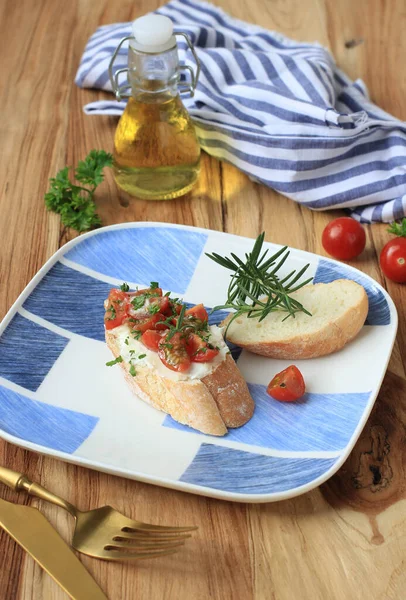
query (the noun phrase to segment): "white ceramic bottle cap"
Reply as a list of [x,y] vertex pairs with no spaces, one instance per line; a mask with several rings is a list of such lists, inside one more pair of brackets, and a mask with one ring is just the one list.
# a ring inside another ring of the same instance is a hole
[[173,23],[168,17],[161,15],[149,14],[134,20],[132,27],[132,31],[134,39],[131,42],[132,47],[142,52],[149,53],[156,53],[168,50],[176,45],[176,41],[173,32]]

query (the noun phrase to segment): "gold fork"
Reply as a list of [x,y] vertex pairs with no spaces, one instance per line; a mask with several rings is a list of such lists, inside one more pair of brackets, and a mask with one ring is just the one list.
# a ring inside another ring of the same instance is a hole
[[50,502],[68,511],[75,518],[76,526],[71,544],[73,548],[82,553],[95,557],[108,560],[138,559],[159,557],[177,552],[179,546],[184,545],[184,539],[191,537],[189,533],[198,527],[176,527],[156,526],[129,519],[111,507],[107,506],[84,512],[80,511],[70,503],[50,492],[38,484],[32,482],[24,474],[0,467],[0,481],[15,491],[24,491],[43,500]]

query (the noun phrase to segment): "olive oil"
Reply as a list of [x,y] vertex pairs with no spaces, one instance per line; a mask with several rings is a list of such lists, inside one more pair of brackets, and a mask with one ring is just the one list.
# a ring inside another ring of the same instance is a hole
[[114,145],[114,168],[115,179],[120,188],[134,196],[150,200],[161,200],[175,198],[188,192],[194,185],[199,175],[200,165],[200,149],[193,123],[178,94],[174,96],[167,92],[144,91],[130,98],[116,130]]
[[[163,200],[175,198],[188,192],[198,180],[200,161],[200,148],[192,121],[180,97],[180,93],[194,94],[200,71],[200,63],[189,37],[185,32],[173,32],[173,22],[164,15],[148,14],[133,21],[131,35],[121,40],[112,57],[109,67],[110,82],[117,99],[128,96],[129,100],[116,130],[114,145],[114,176],[118,186],[133,196],[149,200]],[[196,72],[187,64],[180,65],[176,36],[181,36],[192,53],[196,66]],[[114,72],[114,62],[125,42],[128,42],[128,68],[122,68]],[[127,72],[127,83],[120,83],[120,77]]]

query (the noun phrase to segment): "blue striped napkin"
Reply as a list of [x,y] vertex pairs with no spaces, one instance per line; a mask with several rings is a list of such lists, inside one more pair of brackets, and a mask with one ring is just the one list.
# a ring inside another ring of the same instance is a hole
[[[370,101],[366,87],[361,80],[352,81],[337,67],[328,51],[318,44],[299,43],[277,33],[234,19],[213,5],[195,0],[173,0],[155,12],[171,17],[177,31],[187,32],[198,52],[202,68],[200,79],[194,98],[184,98],[184,103],[194,120],[202,148],[212,156],[231,163],[257,181],[314,210],[348,208],[354,217],[362,222],[389,221],[406,216],[406,124],[385,112]],[[121,23],[99,27],[87,44],[75,79],[78,86],[112,91],[107,70],[112,53],[122,37],[130,35],[132,23]],[[83,108],[87,114],[121,114],[126,103],[107,100],[88,104]],[[181,62],[194,67],[193,58],[183,42],[178,44]],[[116,61],[116,69],[127,66],[127,48],[125,44]]]

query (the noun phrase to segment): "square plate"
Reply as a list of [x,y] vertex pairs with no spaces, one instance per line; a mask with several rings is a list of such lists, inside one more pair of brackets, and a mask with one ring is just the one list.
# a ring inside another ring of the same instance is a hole
[[[393,302],[384,289],[368,276],[344,264],[298,250],[292,250],[287,267],[289,271],[310,263],[308,271],[314,282],[327,282],[340,278],[351,278],[363,285],[369,297],[369,311],[366,323],[358,336],[341,351],[321,358],[295,362],[304,375],[308,391],[303,401],[287,404],[277,402],[266,394],[266,386],[273,375],[287,366],[290,362],[260,357],[234,347],[232,352],[256,402],[255,414],[249,423],[221,438],[205,435],[177,423],[169,416],[147,405],[130,392],[119,368],[105,367],[111,355],[104,342],[103,303],[110,290],[125,281],[132,287],[148,285],[150,281],[159,281],[161,287],[191,303],[203,302],[208,307],[224,302],[229,279],[225,270],[207,257],[205,252],[235,253],[241,256],[252,248],[253,240],[219,232],[177,225],[139,222],[106,227],[78,237],[57,251],[32,280],[17,300],[0,325],[0,434],[5,440],[28,449],[99,470],[171,488],[228,500],[248,502],[270,502],[296,496],[319,485],[335,473],[347,458],[368,418],[383,379],[391,353],[397,329],[397,314]],[[220,322],[225,313],[211,316],[211,323]],[[271,252],[280,247],[266,243]]]

